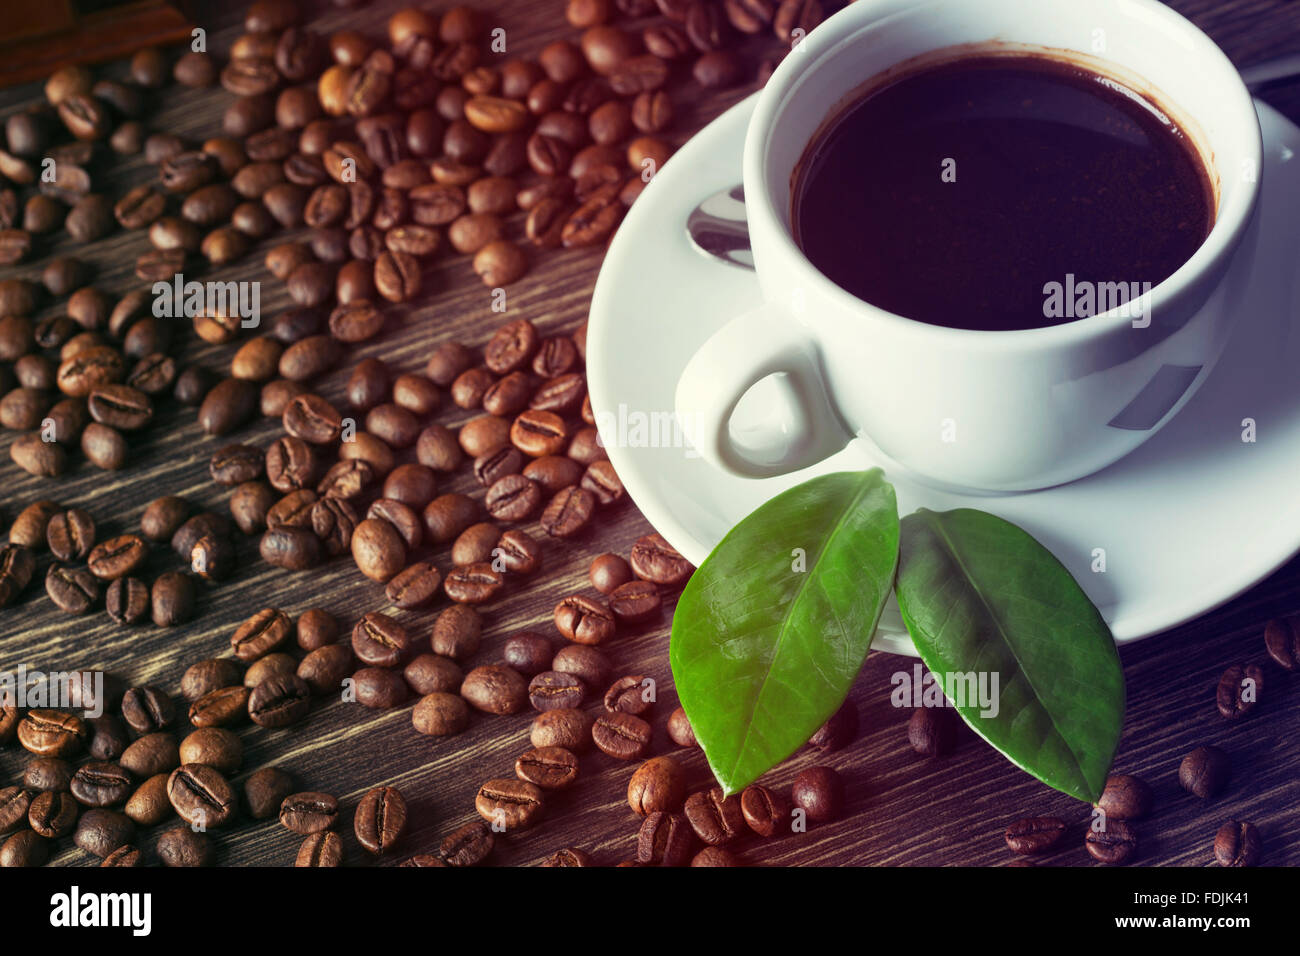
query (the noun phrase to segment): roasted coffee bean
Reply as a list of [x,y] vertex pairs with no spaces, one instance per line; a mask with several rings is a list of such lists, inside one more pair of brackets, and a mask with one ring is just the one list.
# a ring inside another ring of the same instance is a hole
[[1105,864],[1118,865],[1126,863],[1137,853],[1137,835],[1125,822],[1117,820],[1106,820],[1104,829],[1098,830],[1090,827],[1085,837],[1085,846],[1089,854],[1098,861]]
[[[67,835],[73,831],[79,811],[77,804],[67,793],[44,792],[36,795],[32,800],[27,814],[27,821],[32,830],[40,837],[47,839],[56,839]],[[7,829],[0,820],[0,833]],[[5,813],[5,808],[0,805],[0,817]],[[0,803],[3,803],[3,791],[0,791]]]
[[316,334],[301,338],[289,345],[280,356],[278,364],[279,374],[286,379],[296,382],[303,382],[322,374],[332,368],[337,362],[341,351],[337,341],[328,335]]
[[468,456],[475,457],[496,449],[506,442],[509,436],[510,424],[506,419],[497,416],[483,415],[466,422],[461,428],[457,436],[461,447]]
[[356,526],[351,539],[351,552],[357,567],[363,574],[375,581],[386,582],[397,574],[404,567],[406,560],[406,546],[402,538],[391,524],[380,519],[367,518]]
[[1265,630],[1265,644],[1270,656],[1279,666],[1288,671],[1295,670],[1300,659],[1300,615],[1291,615],[1290,617],[1271,620],[1267,623]]
[[121,767],[140,778],[146,778],[175,769],[181,762],[181,752],[172,734],[167,732],[156,732],[140,737],[124,749],[120,756]]
[[429,736],[448,736],[460,733],[468,726],[469,716],[468,708],[464,700],[453,693],[445,691],[434,691],[424,695],[414,708],[412,715],[413,726],[418,733]]
[[205,433],[215,435],[224,434],[247,423],[258,410],[260,394],[256,384],[242,379],[230,378],[220,382],[209,391],[203,400],[198,413],[199,424]]
[[[502,654],[504,662],[513,669],[527,676],[538,675],[551,669],[550,664],[554,656],[554,648],[550,640],[542,634],[529,631],[523,631],[509,638],[503,647]],[[580,692],[583,688],[580,680],[577,685]],[[552,708],[539,707],[539,711]],[[532,692],[532,687],[530,683],[530,697]]]
[[[629,782],[627,793],[628,804],[634,812],[641,816],[675,810],[681,805],[685,791],[685,773],[677,761],[670,757],[655,757],[644,762],[634,773]],[[689,801],[687,807],[688,820],[699,830],[692,815],[692,807]],[[718,789],[717,794],[719,806],[726,806]],[[730,823],[730,817],[718,818],[724,823]],[[738,800],[735,813],[739,819]],[[724,842],[721,840],[710,840],[709,842]],[[698,793],[695,797],[704,796]]]
[[595,500],[591,492],[579,487],[570,486],[557,492],[543,511],[540,521],[542,528],[552,537],[567,538],[576,535],[586,527],[595,509]]
[[108,611],[108,617],[118,624],[137,624],[149,616],[149,590],[146,584],[137,578],[119,578],[108,585],[108,591],[104,597],[104,604]]
[[573,675],[578,678],[588,687],[601,687],[607,681],[611,667],[608,657],[597,648],[578,644],[572,644],[566,646],[556,653],[551,663],[551,670]]
[[181,685],[182,696],[187,700],[193,702],[215,690],[238,685],[241,679],[241,670],[235,662],[228,659],[208,659],[190,666],[183,675]]
[[339,342],[354,343],[368,340],[380,332],[384,323],[384,314],[372,301],[361,298],[342,303],[331,312],[329,319],[330,334]]
[[248,702],[249,717],[261,727],[284,727],[305,718],[310,705],[310,687],[295,674],[273,676],[254,687]]
[[311,650],[299,664],[296,671],[297,675],[305,681],[314,694],[323,695],[337,692],[345,679],[352,674],[355,665],[351,651],[347,646],[339,644],[328,644]]
[[119,430],[136,430],[148,424],[153,416],[153,406],[148,396],[136,389],[126,385],[100,385],[92,389],[87,399],[87,405],[90,415],[95,421]]
[[349,404],[354,408],[365,410],[375,407],[387,399],[390,388],[389,372],[382,360],[372,358],[362,360],[354,368],[346,384],[346,393]]
[[390,250],[380,254],[375,263],[374,281],[376,289],[383,298],[391,302],[398,303],[409,301],[419,294],[421,286],[421,271],[419,263],[414,256],[403,252],[394,252]]
[[592,726],[592,738],[597,747],[609,756],[622,760],[640,759],[649,747],[652,735],[651,726],[644,720],[633,715],[616,712],[599,714]]
[[272,528],[262,535],[259,546],[259,553],[265,562],[292,570],[306,570],[319,564],[321,559],[321,545],[319,540],[311,530],[292,528]]
[[32,802],[33,794],[24,788],[16,786],[8,786],[0,790],[0,834],[8,833],[22,826],[27,820]]
[[458,375],[451,384],[451,396],[454,404],[461,408],[471,409],[481,406],[484,398],[495,381],[491,373],[484,368],[471,368]]
[[437,654],[425,653],[417,656],[404,668],[403,675],[410,687],[421,696],[437,693],[446,693],[454,695],[458,691],[463,679],[463,671],[452,659]]
[[[44,441],[40,432],[33,432],[21,436],[13,441],[10,446],[10,456],[16,465],[32,475],[40,477],[54,477],[63,473],[67,466],[67,456],[61,445]],[[85,442],[83,433],[83,447]]]
[[39,792],[67,792],[75,769],[68,761],[51,756],[37,756],[28,763],[21,782],[27,789]]
[[289,641],[293,633],[293,623],[283,611],[273,608],[264,608],[246,619],[231,636],[231,645],[236,657],[244,661],[253,661],[279,648]]
[[[716,787],[706,791],[696,792],[686,799],[684,810],[687,819],[695,833],[706,845],[715,846],[731,842],[744,831],[744,819],[740,798],[735,795],[724,797],[722,790]],[[655,758],[661,760],[667,760],[671,758]]]
[[510,428],[510,440],[525,454],[535,458],[559,453],[565,447],[567,432],[563,419],[555,413],[530,409],[517,416]]
[[310,516],[312,530],[321,540],[327,555],[336,556],[349,552],[352,536],[360,519],[346,499],[328,495],[312,505]]
[[127,456],[126,440],[118,430],[99,423],[89,423],[83,431],[81,438],[81,449],[84,456],[93,464],[105,470],[117,470],[124,466]]
[[630,622],[638,622],[647,620],[658,614],[661,606],[661,599],[656,585],[646,581],[631,581],[617,587],[609,596],[609,607],[617,618]]
[[750,785],[740,794],[740,805],[742,816],[749,829],[760,836],[770,838],[790,825],[791,807],[780,795],[760,785]]
[[94,544],[96,531],[94,520],[87,512],[75,508],[53,514],[46,527],[46,542],[54,557],[65,562],[83,559],[89,554]]
[[45,584],[47,594],[55,605],[65,613],[76,615],[85,613],[99,601],[99,587],[96,578],[84,568],[69,568],[59,564],[52,564],[47,572]]
[[685,817],[680,814],[660,811],[648,814],[642,824],[637,837],[637,861],[643,865],[655,865],[672,867],[685,866],[691,858],[695,844],[694,835]]
[[528,407],[534,391],[532,381],[526,372],[514,371],[492,383],[482,395],[482,407],[490,414],[496,416],[510,416]]
[[213,480],[222,485],[232,486],[244,483],[261,477],[265,461],[264,453],[256,446],[239,444],[225,446],[217,450],[209,460],[209,473]]
[[579,678],[570,674],[554,671],[544,671],[534,676],[528,686],[529,700],[535,710],[542,711],[557,709],[570,709],[580,707],[585,696],[585,686]]
[[556,607],[554,617],[557,629],[569,640],[582,644],[595,645],[603,642],[613,635],[615,628],[614,616],[605,605],[581,595],[564,598]]
[[1046,852],[1058,844],[1068,828],[1064,820],[1056,817],[1031,817],[1018,820],[1007,827],[1004,837],[1008,849],[1017,854],[1034,854]]
[[439,847],[438,856],[443,865],[455,867],[466,867],[478,865],[490,855],[494,846],[495,838],[491,828],[478,821],[466,824],[444,838]]
[[396,448],[404,448],[413,445],[417,439],[421,428],[416,416],[404,408],[393,403],[383,403],[371,409],[367,414],[365,423],[367,431],[381,439],[390,446]]
[[467,496],[456,493],[440,495],[429,503],[421,513],[427,535],[433,544],[442,544],[453,540],[469,526],[480,519],[479,504]]
[[1222,675],[1216,689],[1216,705],[1220,715],[1227,719],[1236,719],[1248,713],[1256,704],[1262,688],[1263,672],[1256,664],[1231,665]]
[[444,591],[451,600],[463,604],[481,604],[491,600],[503,585],[503,576],[487,563],[478,563],[452,569],[445,577],[443,584]]
[[1231,772],[1231,761],[1227,754],[1221,749],[1211,746],[1201,746],[1189,753],[1182,761],[1179,768],[1179,783],[1185,790],[1203,799],[1215,796],[1227,785]]
[[267,528],[292,528],[303,529],[312,527],[311,512],[318,499],[316,492],[310,489],[302,489],[288,494],[277,502],[267,511]]
[[108,857],[116,850],[129,844],[135,835],[134,823],[125,815],[113,810],[101,808],[94,808],[82,814],[77,823],[74,835],[74,843],[81,849],[102,859]]
[[630,555],[630,565],[636,577],[664,586],[674,586],[683,583],[694,571],[694,567],[660,535],[652,534],[639,538],[633,545]]
[[204,764],[224,773],[236,773],[243,762],[243,745],[237,734],[220,727],[206,727],[197,729],[186,737],[181,743],[179,749],[179,756],[181,764]]
[[589,572],[589,579],[593,587],[604,595],[609,595],[616,589],[632,580],[632,572],[626,561],[620,556],[609,553],[605,553],[592,560]]
[[130,741],[124,726],[117,718],[109,715],[88,719],[91,736],[87,749],[91,756],[103,760],[113,760],[119,758],[128,747]]
[[289,773],[277,767],[266,767],[256,771],[249,776],[244,784],[245,805],[251,817],[257,820],[269,819],[277,816],[285,799],[293,793],[293,779]]
[[502,533],[499,527],[489,522],[481,522],[466,529],[453,543],[451,557],[453,564],[459,566],[491,562]]
[[509,668],[497,665],[483,665],[468,672],[465,676],[460,689],[461,696],[476,709],[492,714],[506,714],[517,713],[528,704],[528,686],[521,675]]
[[244,686],[251,689],[264,680],[277,674],[297,673],[298,663],[293,656],[285,652],[274,652],[256,660],[244,674]]
[[[955,717],[943,708],[918,708],[909,724],[909,739],[917,752],[932,755],[942,754],[951,750],[956,734]],[[858,737],[859,719],[857,704],[847,699],[808,741],[809,745],[825,752],[831,752],[841,749],[854,741]],[[924,712],[928,715],[918,720],[917,714]]]
[[193,616],[196,597],[193,579],[184,572],[169,571],[162,574],[154,581],[150,591],[149,604],[154,625],[161,627],[171,627],[187,622]]
[[1253,823],[1230,820],[1221,826],[1216,834],[1214,842],[1214,856],[1221,867],[1247,867],[1256,865],[1262,853],[1262,841],[1257,827]]
[[516,522],[525,520],[533,514],[541,503],[542,491],[537,484],[519,474],[508,474],[494,482],[485,495],[484,504],[490,514],[498,520]]
[[1101,797],[1097,801],[1096,806],[1105,812],[1107,819],[1124,820],[1138,819],[1149,814],[1154,802],[1154,794],[1150,786],[1140,778],[1132,775],[1114,774],[1108,777]]
[[812,767],[802,772],[795,778],[792,793],[794,803],[805,811],[809,820],[816,823],[829,822],[838,818],[843,812],[845,796],[843,779],[830,767]]
[[133,789],[131,776],[121,765],[106,761],[92,761],[78,768],[70,784],[72,795],[84,805],[92,807],[106,807],[125,802]]
[[7,393],[0,401],[0,426],[14,430],[28,430],[40,427],[50,405],[49,395],[44,391],[36,388],[20,387]]
[[282,420],[285,430],[291,435],[313,444],[330,444],[338,439],[342,426],[342,417],[334,406],[318,395],[306,394],[293,399],[286,408]]
[[577,778],[579,768],[578,759],[572,752],[560,747],[543,747],[530,750],[521,755],[515,762],[515,772],[519,779],[545,790],[563,789],[571,785]]
[[434,653],[461,661],[476,654],[481,642],[482,622],[480,617],[474,609],[462,604],[456,604],[442,611],[435,620],[432,631],[431,646]]
[[188,823],[204,828],[219,827],[231,821],[237,809],[234,791],[218,770],[202,764],[187,764],[179,767],[171,773],[167,785],[168,798],[177,814]]
[[371,666],[388,667],[399,667],[410,652],[412,642],[408,632],[396,619],[377,612],[369,612],[359,620],[352,633],[352,649],[360,661]]
[[165,867],[204,867],[214,865],[216,857],[215,848],[211,839],[206,833],[197,832],[190,828],[182,826],[165,831],[159,838],[155,848],[159,859]]
[[[571,373],[548,380],[534,393],[530,403],[531,409],[543,411],[566,412],[576,410],[581,403],[586,391],[585,377],[577,373]],[[617,491],[621,496],[621,485]]]
[[476,810],[486,822],[505,831],[524,829],[533,825],[541,815],[544,805],[544,792],[535,785],[522,780],[498,778],[488,781],[480,787],[475,799]]
[[284,797],[279,809],[279,821],[288,830],[303,835],[307,835],[333,829],[336,824],[339,810],[337,799],[330,794],[313,791],[305,791]]
[[126,385],[150,396],[161,395],[172,389],[177,377],[177,362],[171,357],[161,353],[151,353],[142,357],[132,369],[126,379]]
[[503,533],[493,551],[493,563],[502,567],[506,572],[524,575],[533,574],[541,565],[541,550],[537,543],[524,531],[519,529],[512,529]]
[[265,337],[257,337],[246,342],[236,353],[231,361],[231,373],[233,377],[259,382],[266,382],[274,377],[284,350],[283,346],[273,338]]
[[654,698],[654,683],[652,679],[639,675],[628,675],[617,680],[606,691],[603,698],[604,709],[608,712],[618,712],[641,716],[646,716],[653,710]]
[[371,853],[377,855],[386,852],[396,845],[405,831],[407,822],[407,804],[400,791],[393,787],[375,787],[364,795],[358,805],[354,819],[354,829],[358,842]]
[[592,719],[580,709],[559,709],[541,712],[534,720],[530,732],[530,740],[533,746],[539,748],[557,746],[573,751],[584,750],[591,742]]
[[307,836],[299,848],[295,861],[295,867],[338,867],[342,865],[343,847],[341,839],[336,832],[323,831]]
[[217,380],[214,374],[200,366],[190,366],[178,374],[173,394],[179,403],[189,406],[199,406],[210,389],[216,384]]
[[15,544],[0,546],[0,607],[8,606],[26,589],[35,570],[35,560],[30,548]]
[[567,248],[591,246],[604,241],[610,234],[621,218],[624,208],[619,198],[620,183],[610,183],[597,189],[588,196],[566,221],[561,232],[561,244]]
[[536,482],[547,492],[553,495],[568,487],[578,483],[583,473],[582,467],[575,461],[565,456],[549,455],[530,461],[523,470],[524,476]]
[[366,514],[367,518],[385,521],[393,526],[406,544],[408,550],[419,546],[423,539],[423,526],[418,512],[405,503],[394,499],[380,498],[372,503]]
[[139,734],[153,733],[171,726],[175,716],[175,709],[169,696],[158,688],[148,684],[127,689],[122,701],[123,718],[130,727]]
[[137,787],[126,802],[125,813],[139,826],[154,826],[172,815],[172,803],[166,795],[166,783],[178,763],[174,763],[165,773],[154,774]]
[[364,667],[351,676],[356,688],[356,702],[365,708],[376,710],[386,710],[402,704],[407,698],[407,687],[398,671],[387,669],[387,667]]

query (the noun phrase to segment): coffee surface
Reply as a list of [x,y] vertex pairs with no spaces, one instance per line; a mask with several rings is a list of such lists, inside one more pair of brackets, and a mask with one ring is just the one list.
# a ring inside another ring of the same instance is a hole
[[[843,288],[867,302],[903,316],[937,325],[978,330],[1012,330],[1056,325],[1102,311],[1103,298],[1082,295],[1089,285],[1124,283],[1123,291],[1160,283],[1191,257],[1214,225],[1214,196],[1204,165],[1190,140],[1157,106],[1115,80],[1045,56],[985,55],[955,60],[903,76],[846,107],[811,144],[795,172],[792,215],[796,240],[813,264]],[[1052,282],[1065,293],[1049,302]]]

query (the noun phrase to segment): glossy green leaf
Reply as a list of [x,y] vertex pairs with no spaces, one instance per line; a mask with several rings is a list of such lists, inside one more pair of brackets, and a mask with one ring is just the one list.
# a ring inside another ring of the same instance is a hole
[[733,528],[691,578],[678,603],[672,629],[670,660],[679,698],[718,782],[729,793],[737,792],[800,747],[840,706],[860,669],[892,583],[897,562],[899,529],[894,492],[878,469],[818,477],[768,501]]
[[1124,677],[1112,635],[1097,609],[1063,565],[1027,532],[1002,519],[980,511],[962,509],[939,513],[923,509],[903,519],[896,592],[904,621],[925,664],[935,676],[969,672],[998,675],[999,689],[995,716],[981,716],[980,704],[969,700],[957,708],[964,721],[1015,764],[1052,787],[1091,803],[1100,796],[1120,737],[1125,705]]

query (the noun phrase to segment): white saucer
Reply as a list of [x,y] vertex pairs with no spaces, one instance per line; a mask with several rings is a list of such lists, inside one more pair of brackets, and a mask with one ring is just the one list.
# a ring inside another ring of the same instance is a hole
[[[672,434],[651,438],[647,426],[673,423],[674,392],[680,371],[698,346],[731,317],[761,303],[754,273],[695,252],[683,230],[687,216],[701,200],[740,181],[745,128],[756,98],[750,97],[721,116],[679,151],[634,204],[605,257],[590,311],[587,362],[590,394],[611,459],[634,502],[667,539],[697,566],[735,523],[778,492],[818,474],[880,465],[895,486],[901,516],[921,507],[942,510],[969,506],[996,513],[1035,534],[1070,570],[1102,612],[1118,642],[1134,641],[1185,622],[1233,598],[1283,564],[1300,546],[1300,315],[1294,289],[1300,235],[1300,129],[1268,105],[1256,101],[1264,135],[1263,228],[1251,289],[1226,352],[1208,380],[1177,417],[1138,451],[1094,476],[1045,491],[982,497],[950,493],[919,483],[863,440],[806,471],[766,480],[739,479],[709,467]],[[776,378],[755,385],[733,419],[733,434],[745,426],[779,430],[790,420]],[[883,617],[873,647],[900,653],[915,653],[892,600]],[[1248,445],[1241,439],[1243,418],[1257,422],[1257,442]],[[1093,572],[1094,548],[1105,550],[1106,572]],[[606,428],[605,415],[628,423],[623,429]]]

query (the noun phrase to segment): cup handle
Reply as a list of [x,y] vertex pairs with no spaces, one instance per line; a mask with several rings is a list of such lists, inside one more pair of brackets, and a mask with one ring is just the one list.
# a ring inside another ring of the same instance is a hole
[[[701,346],[682,371],[675,394],[676,413],[684,433],[701,457],[714,466],[741,477],[764,478],[801,470],[841,450],[853,436],[829,398],[815,348],[786,312],[768,303],[729,321]],[[731,438],[728,424],[740,400],[753,385],[773,373],[786,373],[803,416],[803,428],[776,462],[759,462],[739,452]]]

